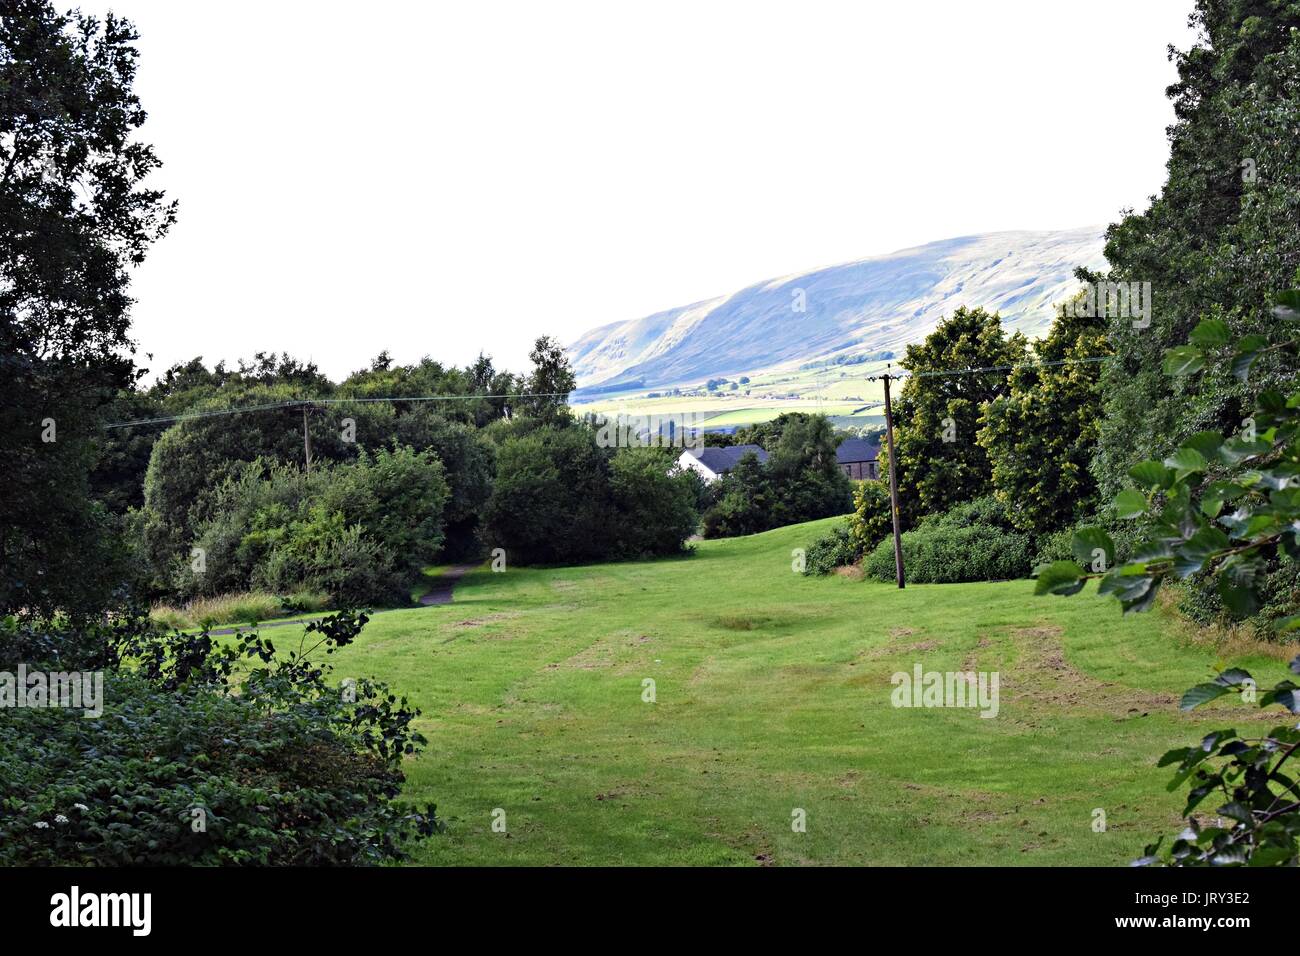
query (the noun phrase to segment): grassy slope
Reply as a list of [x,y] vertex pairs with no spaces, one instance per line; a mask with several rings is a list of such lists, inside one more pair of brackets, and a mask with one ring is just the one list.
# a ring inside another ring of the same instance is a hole
[[[425,844],[419,862],[446,864],[642,863],[1117,864],[1136,856],[1146,838],[1178,826],[1179,796],[1163,791],[1169,775],[1153,766],[1160,753],[1213,727],[1257,721],[1254,709],[1181,715],[1175,696],[1208,673],[1212,655],[1178,640],[1158,614],[1121,618],[1115,605],[1089,594],[1067,599],[1033,597],[1029,582],[907,588],[835,578],[810,579],[791,573],[791,550],[812,540],[829,520],[731,541],[702,543],[692,559],[577,568],[471,573],[447,607],[390,612],[374,619],[356,645],[338,655],[336,677],[373,673],[413,696],[431,746],[409,765],[409,797],[437,802],[452,831]],[[890,675],[919,661],[929,670],[999,670],[1002,712],[983,720],[973,710],[892,708]],[[1108,814],[1108,832],[1093,833],[1091,811],[1100,806]],[[490,831],[493,808],[506,810],[507,834]],[[807,833],[791,832],[791,811],[807,810]],[[657,703],[640,700],[645,676],[657,681]],[[1251,661],[1260,677],[1281,671],[1277,661]]]

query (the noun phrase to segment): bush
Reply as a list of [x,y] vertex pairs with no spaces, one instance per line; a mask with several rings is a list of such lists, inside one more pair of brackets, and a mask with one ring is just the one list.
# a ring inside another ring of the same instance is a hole
[[425,742],[411,724],[418,713],[380,684],[358,680],[354,696],[327,682],[328,667],[311,660],[312,652],[330,653],[354,640],[367,618],[343,612],[305,629],[317,642],[304,656],[277,657],[271,644],[252,634],[220,647],[205,634],[161,636],[136,621],[112,634],[42,634],[0,629],[0,665],[26,660],[30,670],[105,667],[102,717],[88,720],[78,711],[56,708],[14,708],[0,725],[0,774],[6,782],[6,798],[0,805],[0,865],[358,865],[402,859],[412,838],[442,829],[431,806],[420,813],[393,803],[403,781],[401,761]]
[[594,432],[581,426],[544,426],[533,428],[529,433],[505,439],[498,451],[496,481],[484,515],[484,533],[489,545],[503,548],[513,563],[579,563],[607,558],[613,547],[614,514],[607,457],[596,444]]
[[1057,561],[1074,559],[1071,544],[1073,536],[1073,528],[1067,528],[1050,533],[1039,538],[1033,561],[1033,567],[1037,568],[1052,564]]
[[[1029,535],[1010,529],[1009,519],[999,503],[989,495],[957,505],[944,514],[928,516],[914,529],[901,535],[906,580],[918,583],[948,583],[1015,579],[1029,576],[1032,569],[1033,543]],[[885,581],[895,580],[895,564],[892,540],[886,538],[866,558],[865,571],[868,576]]]
[[676,456],[669,450],[654,448],[627,448],[619,451],[610,462],[610,480],[615,516],[616,554],[625,558],[651,557],[684,552],[686,539],[695,532],[699,519],[697,508],[699,477],[694,471],[680,469],[675,466]]
[[836,524],[827,533],[815,541],[806,549],[804,575],[822,575],[832,573],[836,568],[852,565],[860,561],[863,555],[848,524]]
[[354,463],[319,466],[309,474],[287,466],[259,461],[238,467],[214,494],[214,515],[201,525],[196,545],[205,556],[200,569],[187,561],[177,562],[173,576],[179,594],[214,596],[256,587],[279,594],[305,590],[328,592],[341,604],[366,604],[402,600],[411,579],[437,558],[442,541],[443,512],[449,493],[442,466],[434,454],[402,448],[395,451],[361,452]]
[[854,510],[849,519],[849,529],[854,539],[855,549],[859,554],[869,553],[879,542],[892,533],[888,480],[875,479],[858,482],[853,495]]
[[758,533],[772,527],[773,500],[775,493],[766,470],[753,453],[743,456],[732,470],[710,488],[711,505],[703,515],[702,533],[705,538],[733,537]]

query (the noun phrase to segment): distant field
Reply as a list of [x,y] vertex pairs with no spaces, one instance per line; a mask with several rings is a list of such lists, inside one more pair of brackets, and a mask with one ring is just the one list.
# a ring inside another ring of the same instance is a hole
[[884,368],[883,362],[852,366],[802,370],[777,370],[755,374],[734,392],[724,387],[710,394],[646,397],[657,389],[638,389],[575,401],[572,407],[577,414],[593,413],[600,416],[696,413],[707,416],[706,427],[752,424],[769,420],[784,412],[796,411],[828,414],[841,426],[877,425],[882,419],[883,390],[879,382],[866,382],[866,377]]
[[[1113,603],[1090,594],[1067,599],[1032,597],[1030,582],[897,588],[836,577],[809,579],[791,572],[791,549],[806,545],[833,522],[823,521],[732,541],[702,542],[693,558],[573,568],[471,572],[447,607],[389,612],[374,618],[356,644],[335,655],[336,678],[374,674],[417,701],[430,747],[409,763],[408,797],[437,803],[451,831],[424,844],[418,862],[440,864],[1121,864],[1137,855],[1146,839],[1178,829],[1182,796],[1163,790],[1170,774],[1154,766],[1159,755],[1216,727],[1256,723],[1259,711],[1225,703],[1188,717],[1175,708],[1178,694],[1210,673],[1214,653],[1192,645],[1160,614],[1121,616]],[[985,720],[973,710],[894,708],[890,675],[919,663],[927,670],[997,670],[1002,684],[999,715]],[[1278,660],[1243,662],[1265,680],[1286,670]],[[806,811],[807,832],[791,831],[792,811]],[[491,831],[494,810],[505,811],[506,833]],[[1091,829],[1097,807],[1107,813],[1106,833]],[[646,678],[655,681],[655,703],[641,700]]]

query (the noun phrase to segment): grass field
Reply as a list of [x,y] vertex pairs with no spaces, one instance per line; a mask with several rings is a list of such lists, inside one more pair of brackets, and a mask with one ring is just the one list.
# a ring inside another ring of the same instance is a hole
[[[1066,599],[1033,597],[1031,582],[895,587],[840,578],[810,579],[791,572],[791,549],[808,544],[830,521],[730,541],[702,542],[693,558],[575,568],[473,572],[460,583],[452,605],[377,615],[355,645],[335,656],[336,677],[371,675],[387,680],[419,704],[429,747],[408,765],[410,799],[436,802],[451,831],[422,845],[416,862],[435,864],[1122,864],[1137,855],[1148,837],[1178,829],[1182,795],[1164,791],[1170,773],[1153,765],[1160,754],[1216,727],[1261,725],[1260,710],[1228,702],[1188,716],[1176,710],[1177,695],[1209,674],[1215,658],[1159,613],[1122,618],[1115,604],[1088,594]],[[999,671],[1000,713],[985,720],[974,710],[894,708],[890,675],[919,663],[927,670]],[[1244,659],[1259,679],[1273,679],[1285,670],[1277,659]],[[794,810],[806,812],[806,833],[791,830]],[[1096,807],[1106,811],[1106,832],[1091,828]],[[645,678],[655,681],[656,701],[642,702]],[[506,833],[492,831],[493,811],[504,811]]]
[[745,425],[768,421],[785,412],[826,413],[841,427],[871,425],[884,422],[880,405],[883,399],[883,385],[866,379],[884,369],[886,363],[878,362],[854,366],[808,369],[778,369],[752,373],[752,379],[734,393],[724,388],[709,394],[648,397],[644,388],[597,396],[580,397],[572,407],[577,415],[680,415],[687,412],[706,416],[705,428]]

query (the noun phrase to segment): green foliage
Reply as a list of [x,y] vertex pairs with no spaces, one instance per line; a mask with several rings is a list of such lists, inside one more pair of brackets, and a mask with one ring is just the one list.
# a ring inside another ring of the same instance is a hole
[[[1258,866],[1295,866],[1300,860],[1300,806],[1295,800],[1296,781],[1281,769],[1300,747],[1300,730],[1294,726],[1294,715],[1300,713],[1300,687],[1287,678],[1266,691],[1259,689],[1250,672],[1236,668],[1221,671],[1213,680],[1188,689],[1179,706],[1187,711],[1232,694],[1261,707],[1281,706],[1292,715],[1290,724],[1278,725],[1262,735],[1242,737],[1233,729],[1214,730],[1193,746],[1171,750],[1162,756],[1158,765],[1176,767],[1168,789],[1190,786],[1183,812],[1188,826],[1163,848],[1164,838],[1146,847],[1136,865],[1207,866],[1241,865]],[[1191,814],[1210,799],[1221,824],[1208,827]],[[1290,662],[1290,672],[1300,675],[1300,656]]]
[[[916,583],[945,583],[1004,580],[1028,576],[1031,567],[1032,541],[1028,535],[1014,530],[999,502],[990,496],[961,504],[940,515],[928,516],[914,529],[902,534],[901,539],[907,580]],[[886,538],[867,556],[864,566],[867,576],[884,581],[894,581],[896,572],[892,538]]]
[[799,522],[847,513],[851,505],[851,483],[836,464],[837,437],[826,416],[793,413],[780,416],[765,437],[770,445],[770,460],[761,464],[753,454],[746,455],[708,491],[711,502],[703,517],[703,536],[710,538],[750,534]]
[[568,396],[576,386],[576,379],[563,346],[549,336],[541,336],[535,342],[529,357],[534,367],[527,380],[527,395],[518,400],[520,411],[546,425],[561,425],[569,421]]
[[485,538],[491,546],[504,548],[510,561],[521,564],[579,563],[616,558],[633,558],[681,553],[697,522],[698,479],[673,467],[676,455],[659,448],[623,448],[614,453],[598,447],[596,430],[573,423],[564,427],[544,425],[504,440],[498,450],[496,481],[484,517]]
[[702,535],[706,538],[731,537],[757,533],[774,526],[772,519],[775,492],[768,473],[753,452],[744,455],[730,471],[708,489],[707,496],[709,504],[702,518]]
[[1105,404],[1094,468],[1103,500],[1113,500],[1133,466],[1145,459],[1163,460],[1198,431],[1235,432],[1262,390],[1288,388],[1300,369],[1295,356],[1276,352],[1259,356],[1247,382],[1225,363],[1197,379],[1168,377],[1161,369],[1168,352],[1169,369],[1194,370],[1183,361],[1193,329],[1202,326],[1199,336],[1246,338],[1270,332],[1277,322],[1269,309],[1271,292],[1288,284],[1300,263],[1300,232],[1294,228],[1300,197],[1300,138],[1295,135],[1294,118],[1300,110],[1300,9],[1293,3],[1198,0],[1192,20],[1206,39],[1174,57],[1179,80],[1168,89],[1177,116],[1170,130],[1171,153],[1165,187],[1146,211],[1127,216],[1108,230],[1106,256],[1114,269],[1100,280],[1151,283],[1154,316],[1148,327],[1135,327],[1130,317],[1113,316],[1107,334],[1119,358],[1106,366],[1101,380]]
[[[56,658],[38,656],[42,645],[58,644],[57,669],[110,665],[104,676],[104,715],[92,721],[63,708],[15,708],[0,725],[0,768],[7,794],[0,808],[0,865],[362,865],[402,859],[412,840],[442,829],[432,806],[417,812],[393,803],[403,782],[402,759],[418,752],[425,740],[412,726],[419,712],[381,684],[362,679],[349,686],[329,682],[330,666],[318,659],[354,641],[367,617],[343,612],[303,629],[313,646],[284,655],[257,634],[219,645],[206,634],[163,636],[134,621],[99,641],[81,634],[30,635],[12,628],[0,633],[0,660],[11,669],[15,660],[55,662]],[[100,648],[99,659],[68,657],[83,646]]]
[[[911,527],[924,515],[942,513],[952,505],[991,493],[993,468],[984,446],[975,441],[986,405],[1007,393],[1007,367],[1025,360],[1025,340],[1021,334],[1005,335],[999,315],[961,307],[939,324],[921,345],[909,345],[902,366],[909,372],[894,408],[900,511],[904,528]],[[961,375],[929,375],[961,369],[974,370]]]
[[865,480],[857,483],[853,495],[854,510],[849,519],[849,528],[854,540],[856,550],[861,554],[869,553],[879,542],[892,533],[891,508],[888,481],[883,479]]
[[613,523],[606,457],[596,445],[594,432],[577,426],[562,427],[542,426],[521,437],[508,438],[499,447],[497,455],[497,477],[484,514],[484,534],[489,545],[505,549],[511,563],[564,563],[595,560],[609,552],[608,535]]
[[1100,424],[1103,400],[1099,386],[1100,364],[1081,360],[1108,354],[1102,320],[1072,314],[1085,310],[1062,309],[1045,338],[1032,344],[1033,362],[1010,371],[1006,394],[995,398],[986,406],[977,440],[990,459],[993,491],[1018,529],[1039,535],[1069,526],[1090,513],[1095,506],[1096,485],[1089,468]]
[[108,601],[123,569],[115,566],[114,523],[91,500],[88,481],[102,406],[136,379],[130,356],[128,273],[174,222],[175,206],[142,182],[160,164],[152,148],[136,138],[146,116],[134,91],[137,53],[132,25],[111,15],[103,19],[58,13],[50,3],[33,0],[7,9],[0,23],[0,164],[4,170],[0,199],[0,374],[5,390],[0,413],[0,613],[95,615]]
[[616,536],[615,553],[623,557],[648,557],[668,555],[685,550],[684,543],[695,531],[699,521],[697,506],[701,480],[696,472],[674,467],[677,456],[674,449],[646,448],[625,448],[619,450],[609,463],[609,479],[615,517],[613,532]]
[[[1119,597],[1125,612],[1147,610],[1165,580],[1213,580],[1227,616],[1240,619],[1259,613],[1267,573],[1300,558],[1300,391],[1288,396],[1269,388],[1258,395],[1256,407],[1239,433],[1227,438],[1215,431],[1199,431],[1162,461],[1149,460],[1136,463],[1128,472],[1135,487],[1124,489],[1116,497],[1115,510],[1129,519],[1145,519],[1142,538],[1124,564],[1117,564],[1109,534],[1098,528],[1085,528],[1075,533],[1076,564],[1060,563],[1052,573],[1062,579],[1072,571],[1079,588],[1088,577],[1100,577],[1099,590]],[[1187,379],[1204,367],[1230,363],[1244,382],[1251,373],[1239,360],[1243,351],[1293,353],[1300,348],[1300,311],[1287,303],[1300,301],[1300,293],[1288,292],[1277,298],[1276,312],[1283,329],[1271,340],[1249,335],[1245,342],[1203,331],[1192,336],[1196,343],[1170,349],[1167,367],[1172,375]],[[1283,622],[1288,621],[1295,604],[1294,600],[1278,609]],[[1047,589],[1057,593],[1074,593],[1062,582]],[[1089,565],[1084,558],[1100,549],[1106,554]]]
[[[1300,556],[1300,394],[1263,389],[1242,431],[1229,437],[1210,430],[1195,433],[1163,460],[1139,461],[1128,472],[1135,486],[1119,493],[1116,511],[1143,522],[1143,537],[1125,562],[1117,562],[1111,537],[1100,528],[1081,528],[1072,539],[1076,561],[1058,561],[1040,571],[1037,592],[1067,595],[1079,592],[1089,578],[1099,578],[1099,592],[1116,596],[1125,612],[1148,610],[1165,580],[1213,579],[1227,616],[1239,619],[1260,613],[1267,570],[1280,563],[1293,567]],[[1233,821],[1228,827],[1203,828],[1192,820],[1164,857],[1157,856],[1160,844],[1149,847],[1141,863],[1278,865],[1295,862],[1300,824],[1293,780],[1277,771],[1300,742],[1296,730],[1282,727],[1259,739],[1239,740],[1234,730],[1211,733],[1199,747],[1169,752],[1160,764],[1180,764],[1170,790],[1189,780],[1194,784],[1184,813],[1190,814],[1208,795],[1221,792],[1227,801],[1217,812]],[[1274,312],[1282,327],[1271,339],[1252,334],[1235,341],[1218,326],[1198,325],[1188,344],[1169,349],[1164,367],[1172,375],[1188,380],[1202,369],[1228,364],[1243,383],[1250,378],[1252,362],[1242,361],[1243,352],[1294,354],[1300,347],[1300,290],[1278,295]],[[1235,669],[1188,691],[1182,707],[1190,709],[1232,692],[1256,693],[1252,677]],[[1295,591],[1275,608],[1274,626],[1281,634],[1300,629]],[[1293,713],[1300,712],[1296,686],[1287,680],[1260,698],[1260,705],[1281,704]],[[1200,766],[1215,750],[1228,761],[1215,771]],[[1300,657],[1291,668],[1300,673]]]
[[433,453],[401,448],[395,451],[362,452],[354,463],[335,465],[321,464],[309,472],[260,461],[245,466],[216,490],[212,516],[199,527],[194,545],[205,555],[200,571],[188,557],[174,565],[174,585],[180,593],[213,596],[257,586],[278,594],[304,589],[324,590],[342,603],[373,603],[399,600],[411,579],[437,556],[442,542],[443,510],[449,495],[442,465]]
[[835,524],[824,536],[817,539],[806,548],[804,574],[812,576],[832,573],[836,568],[854,565],[862,559],[863,554],[848,523]]

